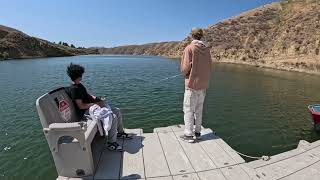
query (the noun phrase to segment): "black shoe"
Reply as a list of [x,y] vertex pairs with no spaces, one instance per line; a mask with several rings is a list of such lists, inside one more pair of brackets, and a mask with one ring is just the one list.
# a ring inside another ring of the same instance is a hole
[[200,140],[201,138],[201,133],[195,132],[195,139]]
[[194,143],[194,140],[193,136],[191,136],[181,135],[180,138],[185,141],[189,143]]
[[130,139],[134,138],[133,137],[133,135],[131,134],[127,134],[129,133],[121,132],[123,133],[118,133],[117,136],[117,138]]
[[113,151],[122,152],[123,150],[122,146],[121,146],[116,142],[109,143],[108,141],[107,149],[111,151]]

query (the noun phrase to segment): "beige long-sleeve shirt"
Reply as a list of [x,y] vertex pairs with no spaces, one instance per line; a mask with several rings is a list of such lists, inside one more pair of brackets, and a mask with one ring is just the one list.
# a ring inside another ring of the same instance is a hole
[[209,84],[210,77],[212,66],[212,61],[209,48],[207,46],[204,42],[196,40],[193,40],[190,45],[187,46],[184,51],[183,54],[181,61],[181,72],[184,74],[185,78],[185,87],[197,90],[207,89]]

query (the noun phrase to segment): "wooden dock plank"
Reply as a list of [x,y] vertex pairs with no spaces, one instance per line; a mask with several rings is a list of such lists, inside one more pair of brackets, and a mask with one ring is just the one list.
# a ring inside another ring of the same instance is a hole
[[184,131],[185,126],[181,124],[177,125],[169,126],[172,130],[172,131],[176,132],[180,131]]
[[252,180],[269,180],[263,176],[259,175],[259,173],[255,170],[252,168],[248,167],[246,163],[242,164],[239,164],[239,166],[242,170],[243,168],[243,171],[247,173]]
[[[94,178],[95,179],[99,180],[100,179],[118,179],[121,170],[122,158],[122,153],[120,152],[113,152],[106,149],[103,152],[95,175]],[[117,142],[120,144],[121,143],[122,145],[123,141],[121,140]]]
[[166,176],[168,177],[158,177],[152,178],[148,178],[148,180],[172,180],[174,179],[170,176]]
[[[214,137],[216,137],[215,142],[230,156],[237,164],[244,163],[245,163],[245,160],[233,149],[223,140],[217,136]],[[201,131],[207,134],[213,133],[214,132],[210,129],[206,128]]]
[[227,180],[222,173],[220,169],[216,169],[214,170],[199,172],[198,175],[199,176],[201,180]]
[[164,176],[169,176],[171,175],[162,148],[157,134],[155,133],[145,133],[142,135],[144,138],[142,142],[143,144],[143,152],[145,169],[145,173],[147,178],[153,177]]
[[93,143],[91,144],[92,152],[93,156],[94,168],[97,169],[99,161],[102,155],[106,141],[106,139],[103,135],[103,137],[99,136],[101,135],[99,134],[98,133],[94,139]]
[[248,166],[254,168],[256,168],[269,165],[270,164],[272,164],[276,162],[282,161],[286,159],[291,158],[295,156],[297,156],[306,152],[313,154],[319,157],[320,159],[320,141],[316,141],[316,142],[304,145],[300,145],[297,149],[295,149],[285,152],[272,156],[271,157],[269,161],[258,160],[247,163]]
[[124,150],[123,156],[122,171],[120,174],[121,179],[136,179],[145,178],[144,171],[144,167],[142,149],[142,138],[141,133],[142,135],[142,129],[127,129],[126,132],[129,133],[134,134],[133,138],[129,140],[124,140],[123,146]]
[[284,177],[283,180],[319,180],[320,178],[320,163],[318,160],[318,162],[297,172],[287,176],[288,177]]
[[236,166],[231,166],[223,168],[221,170],[224,175],[227,179],[234,180],[247,180],[251,179],[249,175],[238,165],[234,165]]
[[295,149],[282,153],[278,154],[270,157],[270,160],[266,161],[260,160],[250,161],[252,162],[247,163],[248,166],[252,168],[257,168],[271,164],[287,159],[298,155],[305,152],[305,150],[303,149]]
[[258,173],[258,174],[263,175],[270,179],[270,178],[277,179],[282,178],[301,170],[315,163],[320,160],[319,158],[306,152],[301,154],[300,154],[284,160],[276,162],[275,163],[260,167],[255,169]]
[[320,158],[320,146],[313,146],[313,147],[307,150],[307,152],[311,154],[311,155],[318,156],[316,157]]
[[213,169],[217,168],[217,166],[215,165],[207,154],[200,145],[199,143],[189,143],[184,141],[179,138],[182,134],[183,136],[183,131],[177,131],[175,132],[174,132],[176,136],[184,150],[184,151],[188,157],[195,171],[201,171]]
[[79,178],[72,178],[61,176],[59,176],[55,179],[58,180],[93,180],[93,178],[94,177],[90,176]]
[[317,148],[320,146],[320,141],[316,141],[312,143],[310,143],[304,140],[300,140],[298,146],[299,149],[308,150],[312,149]]
[[190,174],[186,174],[174,176],[173,177],[174,180],[200,180],[197,174],[196,173],[192,173]]
[[170,126],[168,127],[162,127],[154,128],[153,132],[155,133],[162,132],[172,132],[172,128]]
[[238,164],[245,163],[245,160],[233,149],[224,141],[220,138],[217,140],[217,144],[227,152]]
[[169,132],[167,133],[158,133],[159,138],[169,167],[172,174],[172,175],[176,175],[189,173],[193,173],[194,171],[190,163],[188,158],[179,143],[178,140],[173,132]]
[[202,138],[200,142],[199,143],[204,150],[206,152],[217,167],[224,167],[237,164],[230,155],[221,148],[216,142],[219,138],[218,137],[213,135],[211,131],[205,130],[204,130],[201,138]]
[[[185,127],[183,124],[181,124],[177,125],[169,126],[172,130],[173,131],[175,132],[180,131],[184,131]],[[205,129],[202,125],[201,128],[202,130]]]

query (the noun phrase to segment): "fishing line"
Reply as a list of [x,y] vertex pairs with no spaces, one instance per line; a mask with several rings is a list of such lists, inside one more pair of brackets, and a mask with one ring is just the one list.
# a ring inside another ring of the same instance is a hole
[[177,74],[166,78],[160,79],[161,80],[154,82],[156,83],[160,82],[171,79],[177,77],[182,76],[182,74]]

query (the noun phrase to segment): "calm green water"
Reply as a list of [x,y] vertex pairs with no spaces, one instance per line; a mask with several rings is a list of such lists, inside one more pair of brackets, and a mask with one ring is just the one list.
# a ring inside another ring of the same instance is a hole
[[[35,103],[37,97],[57,87],[69,85],[69,80],[65,72],[66,66],[71,62],[82,64],[86,69],[83,82],[91,93],[100,96],[106,96],[108,101],[122,109],[124,116],[124,123],[127,128],[143,128],[145,132],[150,132],[156,127],[183,123],[182,103],[184,88],[182,76],[176,78],[158,82],[162,79],[179,73],[179,61],[172,60],[156,57],[104,56],[79,56],[77,57],[37,59],[0,62],[0,179],[55,179],[57,175],[52,158],[42,131],[41,125],[36,112]],[[301,138],[311,142],[317,140],[320,136],[315,133],[306,106],[310,104],[320,102],[320,91],[319,77],[305,74],[285,72],[237,65],[223,64],[215,64],[214,70],[204,106],[204,126],[213,129],[228,143],[236,150],[253,155],[259,156],[263,154],[272,155],[295,148]]]

